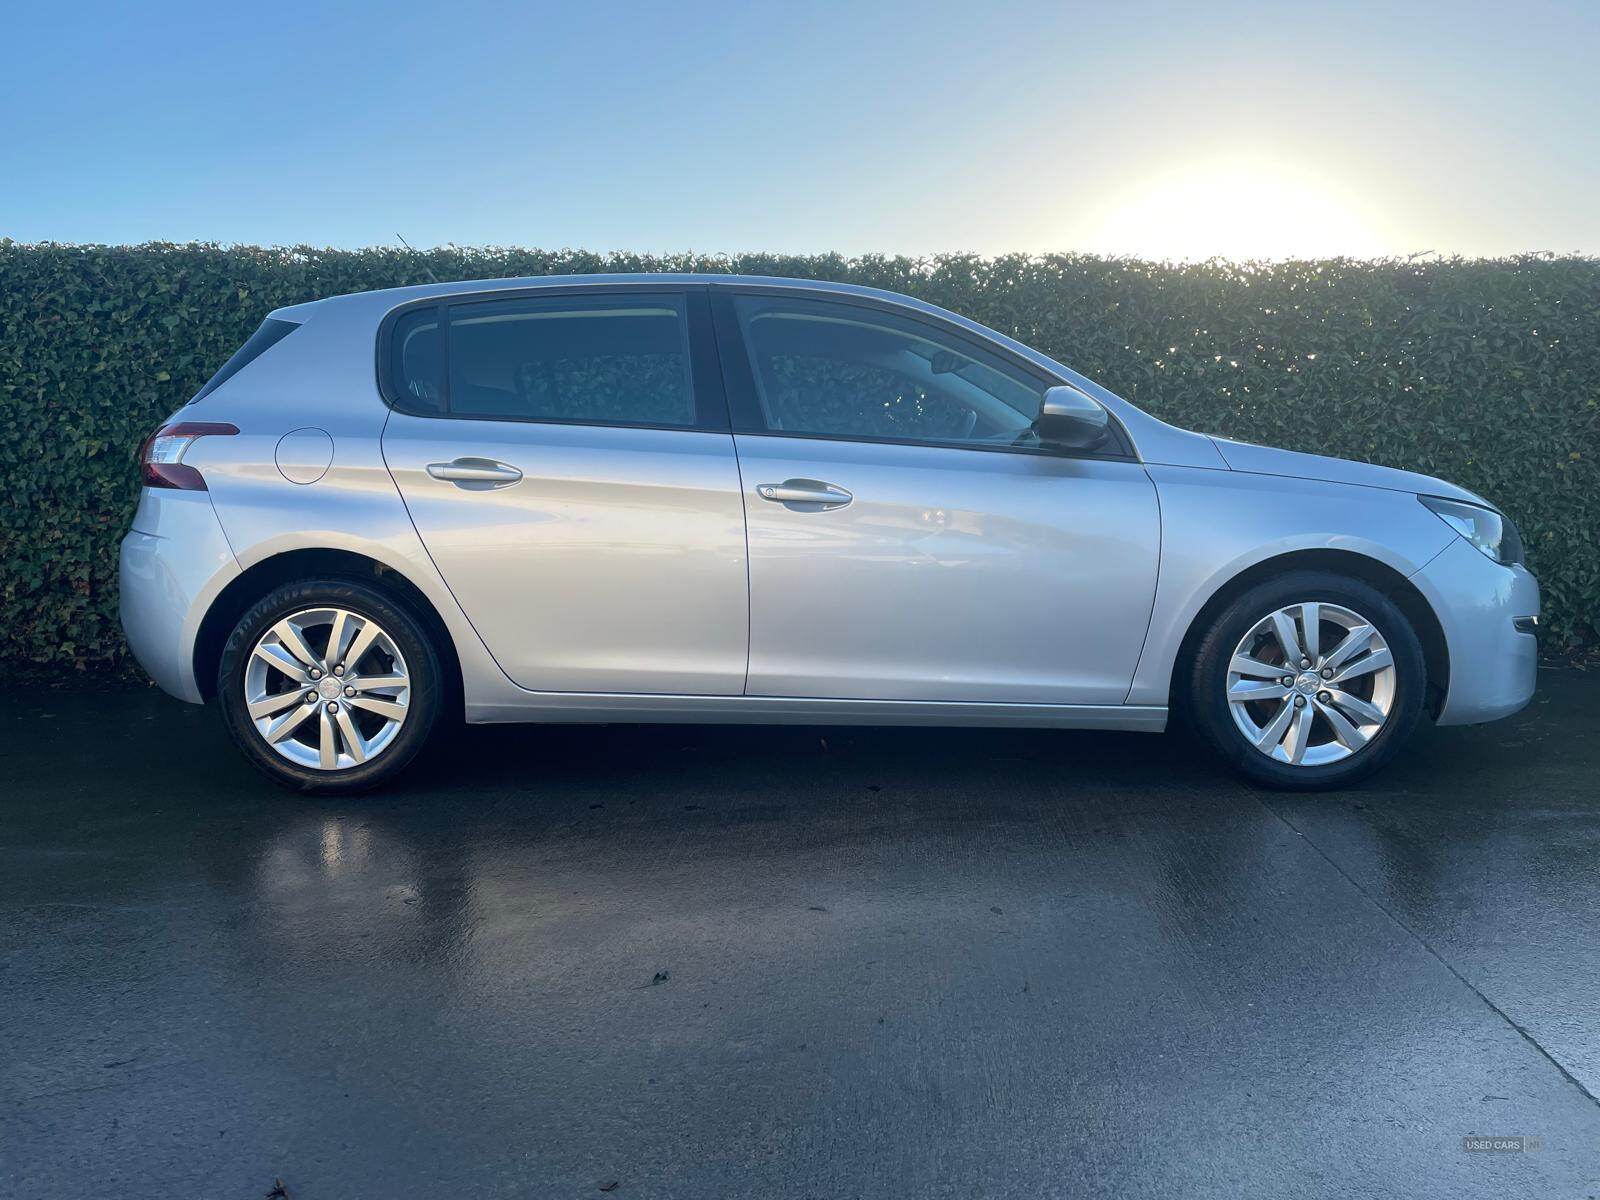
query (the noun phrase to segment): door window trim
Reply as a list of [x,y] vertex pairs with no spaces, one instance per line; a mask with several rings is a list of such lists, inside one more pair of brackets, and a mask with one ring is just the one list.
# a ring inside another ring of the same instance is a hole
[[[692,432],[730,433],[731,421],[709,304],[708,287],[643,282],[552,287],[528,286],[432,295],[402,304],[388,311],[380,323],[374,347],[378,393],[388,408],[406,415],[430,419]],[[696,420],[693,424],[668,424],[500,414],[457,413],[449,410],[449,310],[454,306],[522,299],[579,299],[631,294],[682,297],[687,323],[691,391]],[[411,312],[436,309],[440,341],[442,410],[428,410],[411,404],[395,378],[393,368],[393,332],[400,319]]]
[[1131,439],[1115,413],[1107,409],[1112,441],[1107,447],[1086,451],[1055,447],[990,445],[973,442],[851,434],[833,434],[770,429],[767,425],[756,389],[753,360],[733,303],[735,296],[774,296],[876,311],[928,326],[940,335],[993,356],[1045,386],[1076,385],[1016,353],[940,316],[869,296],[769,285],[711,284],[710,305],[722,367],[723,387],[734,434],[805,440],[899,445],[1064,458],[1140,462]]

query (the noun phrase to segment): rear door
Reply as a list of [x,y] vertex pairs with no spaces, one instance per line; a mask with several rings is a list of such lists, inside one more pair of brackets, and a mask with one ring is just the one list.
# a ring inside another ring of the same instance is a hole
[[735,695],[743,689],[747,654],[747,573],[739,476],[702,288],[655,287],[456,297],[416,306],[389,319],[380,347],[380,377],[393,411],[383,435],[383,453],[423,541],[454,595],[509,678],[524,688],[546,691]]
[[777,289],[732,291],[712,286],[743,480],[748,527],[751,619],[748,695],[904,700],[1109,705],[1125,701],[1149,621],[1159,554],[1159,516],[1154,486],[1126,444],[1076,456],[1040,447],[1030,428],[1052,379],[961,332],[899,309]]

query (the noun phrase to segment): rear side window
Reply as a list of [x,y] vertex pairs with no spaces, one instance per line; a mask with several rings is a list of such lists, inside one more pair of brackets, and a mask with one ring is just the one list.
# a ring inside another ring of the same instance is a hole
[[389,334],[389,376],[393,399],[406,410],[427,414],[528,421],[679,428],[696,428],[696,403],[692,381],[687,304],[683,295],[631,293],[607,296],[528,297],[500,300],[462,302],[404,312]]
[[680,295],[628,295],[608,297],[520,299],[451,305],[448,314],[448,404],[452,415],[582,423],[692,427],[695,423],[685,302]]
[[234,353],[189,402],[193,404],[210,394],[260,355],[300,327],[298,322],[269,318]]

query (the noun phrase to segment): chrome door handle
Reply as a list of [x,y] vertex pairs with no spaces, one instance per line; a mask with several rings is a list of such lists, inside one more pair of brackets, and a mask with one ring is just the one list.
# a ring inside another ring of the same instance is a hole
[[835,485],[812,480],[790,479],[780,484],[760,484],[756,489],[761,498],[772,502],[814,505],[823,510],[847,506],[853,499],[852,493]]
[[463,457],[449,462],[431,463],[426,466],[427,473],[434,479],[453,482],[469,491],[508,486],[521,480],[524,476],[520,470],[507,464],[483,458]]

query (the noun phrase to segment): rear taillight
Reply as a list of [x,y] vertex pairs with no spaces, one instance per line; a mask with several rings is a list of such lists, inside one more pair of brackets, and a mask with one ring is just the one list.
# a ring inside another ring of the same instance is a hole
[[185,453],[201,437],[238,435],[239,429],[231,423],[211,422],[177,422],[160,428],[147,438],[140,450],[141,481],[146,487],[186,490],[206,490],[207,486],[199,470],[182,462]]

